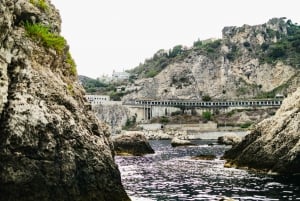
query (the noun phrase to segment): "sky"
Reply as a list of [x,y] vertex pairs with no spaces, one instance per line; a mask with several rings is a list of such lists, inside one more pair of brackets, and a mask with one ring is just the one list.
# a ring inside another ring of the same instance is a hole
[[77,65],[78,74],[95,78],[105,75],[111,75],[114,70],[118,72],[136,67],[160,49],[169,49],[177,45],[192,46],[193,42],[199,39],[202,40],[210,38],[221,38],[223,26],[241,26],[245,24],[253,25],[262,24],[274,17],[286,17],[296,23],[300,23],[300,0],[201,0],[83,0],[50,0],[60,12],[62,20],[62,35],[67,39],[73,57]]

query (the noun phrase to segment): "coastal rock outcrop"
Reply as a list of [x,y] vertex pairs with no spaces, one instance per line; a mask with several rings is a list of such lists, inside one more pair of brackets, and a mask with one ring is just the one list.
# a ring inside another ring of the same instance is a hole
[[180,138],[174,137],[171,142],[171,146],[173,147],[184,146],[196,145],[195,144],[188,140],[178,139]]
[[112,139],[114,147],[114,149],[117,155],[130,155],[141,156],[147,154],[152,154],[155,152],[154,151],[149,143],[149,142],[143,133],[144,132],[132,131],[133,132],[128,131],[125,133],[113,136]]
[[265,170],[285,174],[300,174],[300,87],[293,94],[284,100],[282,105],[274,116],[263,121],[256,126],[253,131],[244,138],[242,142],[232,148],[225,153],[224,157],[227,161],[226,166],[237,167],[246,167]]
[[120,173],[114,161],[113,146],[109,138],[109,133],[106,125],[99,123],[89,106],[84,97],[84,91],[77,81],[75,64],[69,52],[65,39],[59,35],[61,20],[58,12],[48,0],[39,1],[19,0],[0,0],[0,7],[0,187],[0,201],[30,201],[34,200],[49,201],[63,201],[67,200],[78,201],[103,201],[112,200],[117,201],[130,200],[127,195],[121,183]]
[[239,143],[239,141],[240,143],[242,139],[241,137],[237,135],[232,133],[227,133],[229,134],[226,134],[217,138],[218,142],[217,140],[218,144],[230,145],[234,145]]

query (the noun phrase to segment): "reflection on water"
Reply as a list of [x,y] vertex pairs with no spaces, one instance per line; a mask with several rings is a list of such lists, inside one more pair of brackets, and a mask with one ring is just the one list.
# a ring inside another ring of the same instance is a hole
[[[224,197],[230,197],[239,200],[300,200],[299,182],[296,177],[291,178],[261,174],[230,168],[224,168],[224,161],[219,159],[223,154],[227,147],[219,145],[210,146],[206,145],[216,141],[200,141],[195,141],[199,146],[172,148],[169,141],[151,141],[151,145],[155,149],[156,153],[152,155],[148,155],[144,157],[116,157],[116,161],[119,165],[122,177],[123,184],[128,193],[134,201],[159,200],[218,200]],[[195,160],[191,160],[190,157],[200,154],[214,154],[218,156],[218,159],[211,161]]]

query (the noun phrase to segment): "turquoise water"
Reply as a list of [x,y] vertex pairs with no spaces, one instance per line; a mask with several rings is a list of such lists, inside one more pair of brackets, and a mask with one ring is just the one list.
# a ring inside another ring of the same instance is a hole
[[[199,146],[171,148],[169,139],[164,141],[150,141],[152,147],[155,149],[156,153],[152,155],[147,155],[143,157],[123,157],[117,156],[116,161],[121,172],[123,184],[127,192],[133,201],[160,200],[180,201],[189,200],[220,200],[221,198],[228,197],[238,200],[300,200],[300,178],[292,177],[274,176],[230,168],[224,168],[224,161],[220,159],[226,149],[231,147],[220,145],[209,146],[208,144],[217,142],[213,140],[194,140]],[[195,156],[201,154],[214,154],[218,156],[218,159],[210,161],[198,160],[192,160],[190,156]]]

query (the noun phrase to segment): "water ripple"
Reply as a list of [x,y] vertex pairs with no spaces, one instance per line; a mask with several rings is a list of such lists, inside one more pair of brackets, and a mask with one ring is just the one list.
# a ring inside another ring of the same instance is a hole
[[[151,145],[155,149],[156,153],[152,155],[148,155],[144,157],[116,157],[116,161],[119,165],[122,177],[122,181],[127,192],[134,201],[163,200],[173,201],[198,200],[219,200],[223,197],[230,197],[237,200],[293,200],[300,199],[299,183],[294,179],[276,176],[271,176],[264,174],[259,174],[231,168],[224,168],[224,161],[219,159],[229,147],[221,146],[210,146],[206,145],[212,141],[196,141],[200,146],[172,148],[169,141],[151,141]],[[195,156],[199,154],[213,154],[218,156],[218,159],[210,161],[200,160],[192,160],[190,156]]]

